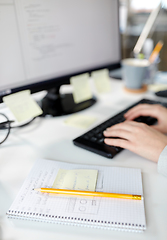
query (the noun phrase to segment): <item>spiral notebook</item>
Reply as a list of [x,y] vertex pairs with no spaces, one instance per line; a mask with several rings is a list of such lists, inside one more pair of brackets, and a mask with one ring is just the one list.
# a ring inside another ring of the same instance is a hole
[[43,159],[38,159],[35,163],[32,169],[23,184],[16,198],[6,214],[11,218],[15,218],[56,223],[59,223],[75,225],[100,228],[142,232],[146,229],[145,213],[144,206],[144,198],[141,200],[95,197],[76,197],[68,196],[64,197],[56,195],[53,195],[46,193],[37,192],[33,190],[34,188],[45,187],[52,187],[59,169],[91,169],[98,170],[98,175],[96,185],[96,191],[105,192],[109,192],[126,194],[143,195],[142,180],[141,169],[90,165],[84,165],[68,163]]

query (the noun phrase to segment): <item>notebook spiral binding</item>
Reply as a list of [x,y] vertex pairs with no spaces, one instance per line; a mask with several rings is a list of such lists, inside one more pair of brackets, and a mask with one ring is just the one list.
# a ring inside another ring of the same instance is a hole
[[[65,216],[50,215],[46,214],[31,212],[23,212],[12,210],[8,210],[7,214],[9,218],[17,218],[23,219],[25,218],[31,220],[29,219],[36,221],[42,221],[52,223],[68,224],[73,225],[80,225],[80,224],[84,225],[84,222],[86,225],[84,226],[89,226],[86,224],[88,224],[93,227],[97,228],[98,227],[109,229],[118,228],[123,228],[128,230],[128,229],[132,230],[135,226],[135,229],[138,228],[138,230],[142,230],[146,228],[146,226],[137,224],[116,222],[110,221],[106,221],[96,220],[84,218],[80,218]],[[95,223],[98,225],[94,226],[94,224]]]

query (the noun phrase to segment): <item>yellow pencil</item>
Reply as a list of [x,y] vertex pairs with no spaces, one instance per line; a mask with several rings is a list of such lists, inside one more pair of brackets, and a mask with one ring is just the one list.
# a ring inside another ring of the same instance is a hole
[[151,54],[149,59],[150,63],[153,63],[158,55],[163,45],[163,42],[161,41],[159,41],[156,45],[152,53]]
[[38,191],[45,193],[52,193],[68,195],[73,195],[86,196],[100,197],[117,198],[130,199],[137,200],[141,200],[143,196],[139,195],[124,194],[110,193],[102,192],[86,191],[71,190],[63,189],[44,188],[38,188],[33,190]]

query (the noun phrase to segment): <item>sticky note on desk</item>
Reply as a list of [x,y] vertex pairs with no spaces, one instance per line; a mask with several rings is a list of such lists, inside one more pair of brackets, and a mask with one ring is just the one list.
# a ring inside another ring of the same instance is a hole
[[30,91],[31,90],[27,90],[12,94],[3,98],[3,101],[11,111],[15,117],[18,122],[22,122],[30,119],[37,116],[42,114],[43,113],[41,109],[31,96]]
[[96,88],[98,93],[100,94],[102,93],[106,93],[110,91],[111,89],[109,74],[109,70],[108,69],[104,69],[102,70],[98,70],[91,73],[91,75],[94,81],[95,85]]
[[98,173],[98,170],[86,169],[77,169],[71,170],[59,169],[59,170],[53,185],[52,187],[54,188],[61,189],[80,190],[91,191],[95,191]]
[[75,103],[79,103],[90,99],[92,98],[92,93],[90,85],[89,74],[87,73],[79,75],[78,75],[70,78],[70,83],[73,87],[73,96]]
[[67,118],[67,119],[63,122],[67,125],[80,128],[85,129],[91,126],[96,120],[96,118],[92,116],[77,114],[73,114],[73,115]]
[[167,90],[167,84],[156,83],[154,84],[150,84],[148,87],[149,90],[155,92],[165,90]]

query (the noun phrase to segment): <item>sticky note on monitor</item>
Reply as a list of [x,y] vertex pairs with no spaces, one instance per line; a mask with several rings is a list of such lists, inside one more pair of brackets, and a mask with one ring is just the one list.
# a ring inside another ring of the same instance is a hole
[[3,98],[3,101],[11,111],[18,122],[21,122],[26,121],[34,117],[41,115],[43,112],[36,102],[35,102],[31,96],[30,91],[31,90],[27,90],[12,94]]
[[70,82],[73,87],[73,95],[74,101],[75,103],[79,103],[90,99],[92,98],[92,93],[90,85],[89,74],[87,73],[79,75],[78,75],[70,78]]
[[109,70],[108,69],[104,69],[102,70],[98,70],[91,73],[91,75],[94,81],[97,92],[100,94],[109,92],[111,89],[109,74]]
[[95,191],[98,173],[98,170],[86,169],[75,169],[69,170],[63,169],[59,169],[58,173],[52,187],[58,189],[63,189],[78,190],[91,191]]

